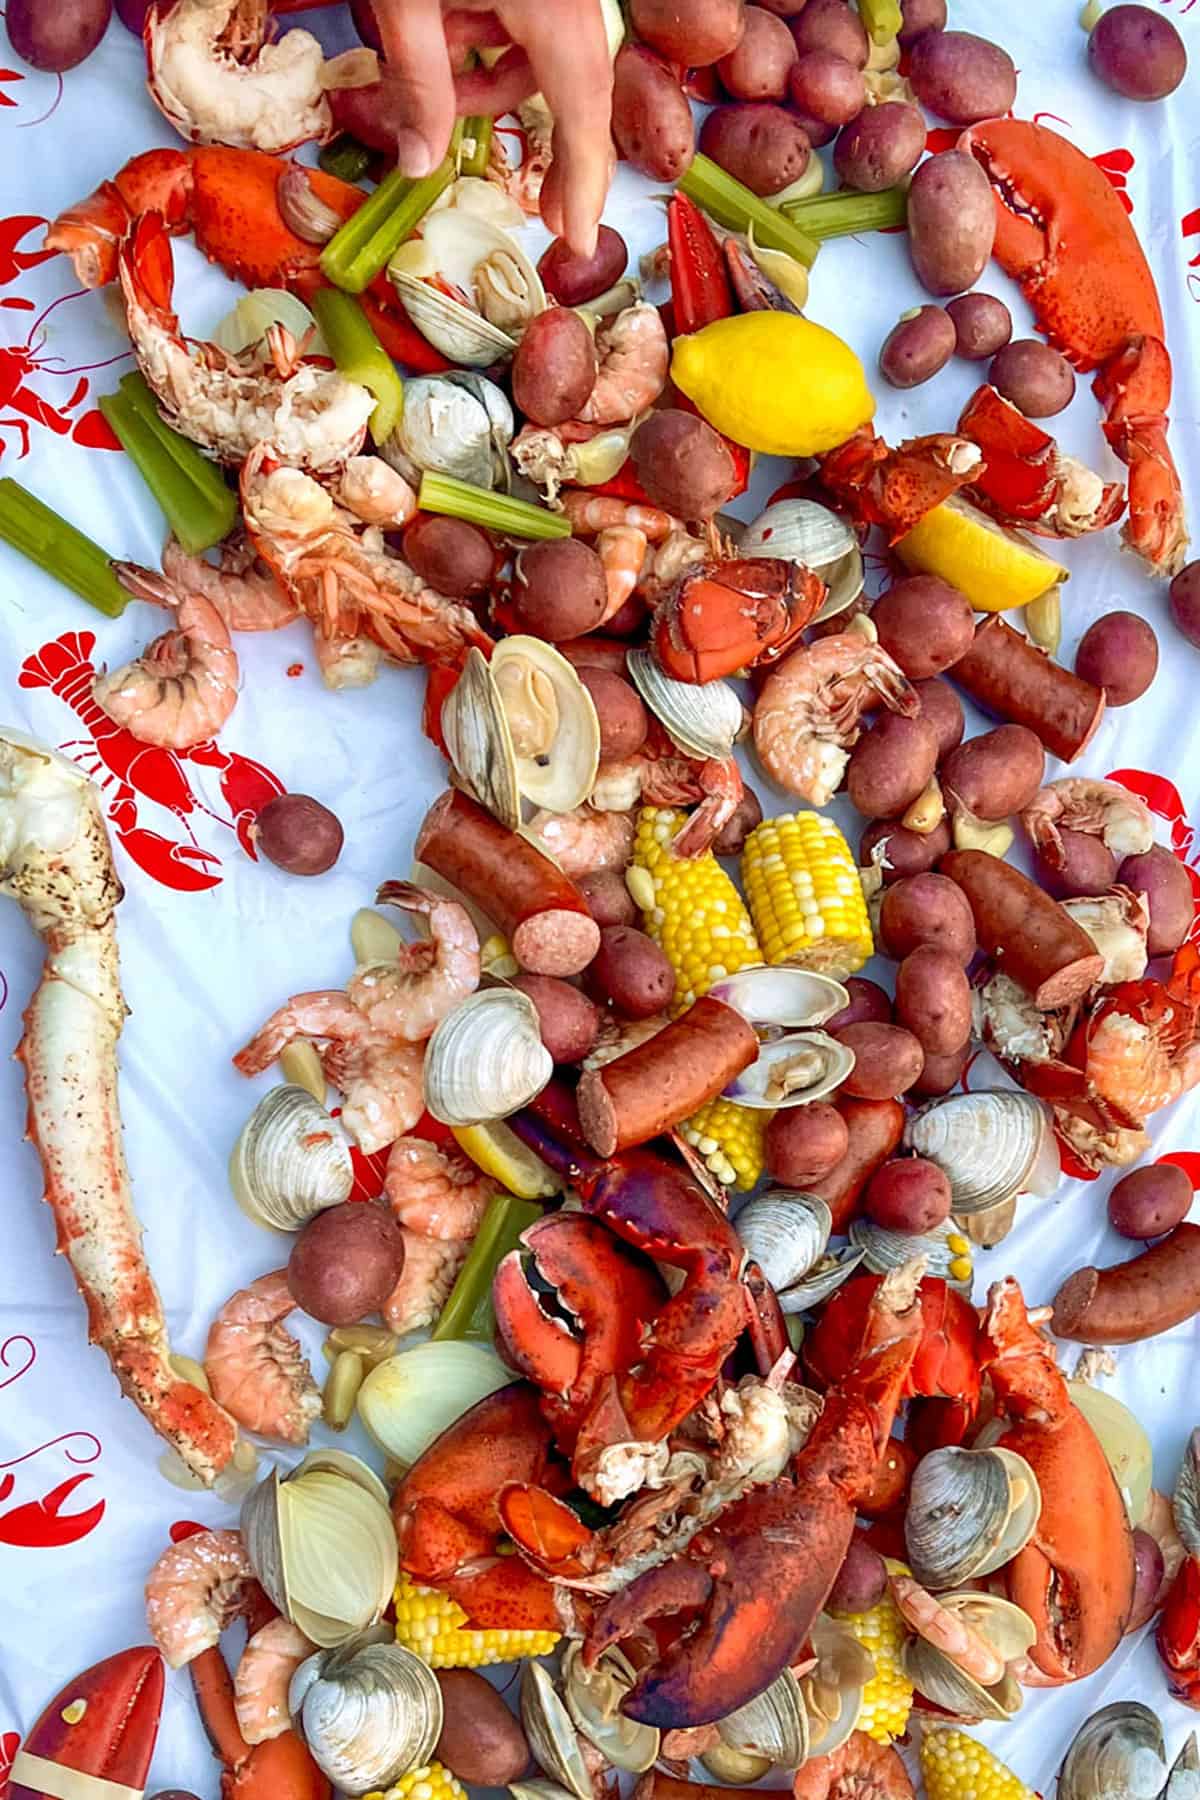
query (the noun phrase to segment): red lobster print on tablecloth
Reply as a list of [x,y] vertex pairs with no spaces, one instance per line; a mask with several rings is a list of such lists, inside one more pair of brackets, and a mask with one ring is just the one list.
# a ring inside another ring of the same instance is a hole
[[[46,320],[57,307],[82,296],[83,289],[56,296],[36,315],[23,342],[0,344],[0,432],[15,432],[21,458],[30,454],[32,425],[43,427],[88,449],[120,450],[121,446],[97,407],[93,405],[81,411],[91,391],[88,371],[108,365],[104,362],[76,367],[63,366],[61,357],[44,355]],[[0,286],[8,286],[54,253],[21,248],[33,232],[48,223],[41,216],[20,214],[0,220]],[[56,399],[39,391],[38,378],[51,384],[74,376],[76,380],[65,398]],[[35,302],[19,294],[0,297],[0,308],[20,312],[34,312]],[[106,361],[126,361],[128,352]],[[7,445],[0,437],[0,455]]]
[[[107,1505],[103,1498],[81,1512],[64,1513],[60,1510],[70,1494],[94,1477],[86,1470],[60,1482],[37,1499],[0,1510],[0,1545],[29,1549],[62,1547],[82,1540],[99,1524]],[[18,1482],[11,1470],[60,1445],[69,1462],[95,1462],[101,1453],[101,1442],[89,1431],[72,1431],[38,1446],[22,1455],[0,1462],[0,1503],[6,1502],[17,1490]],[[0,1343],[0,1368],[7,1371],[0,1379],[0,1390],[15,1383],[32,1368],[38,1354],[32,1340],[21,1333]],[[71,1448],[78,1439],[83,1448]]]
[[[257,859],[251,827],[265,803],[287,790],[268,768],[210,740],[180,752],[147,745],[113,723],[92,698],[94,633],[71,631],[45,644],[22,663],[17,681],[23,689],[48,688],[76,714],[90,736],[68,741],[58,746],[96,780],[107,799],[107,814],[118,842],[145,874],[175,891],[198,892],[218,886],[221,857],[196,843],[191,819],[198,814],[234,831],[245,853]],[[184,762],[216,771],[220,793],[232,816],[226,819],[209,809],[193,790]],[[139,823],[139,800],[149,800],[174,815],[187,834],[187,842],[171,839]]]

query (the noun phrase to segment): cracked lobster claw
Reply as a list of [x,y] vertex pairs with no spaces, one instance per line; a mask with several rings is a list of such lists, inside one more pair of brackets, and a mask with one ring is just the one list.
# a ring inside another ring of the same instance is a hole
[[12,1764],[7,1791],[8,1800],[73,1800],[73,1796],[113,1794],[123,1800],[141,1800],[157,1736],[164,1689],[163,1661],[156,1648],[139,1646],[119,1652],[85,1670],[60,1690],[28,1733]]
[[818,458],[818,479],[837,507],[846,512],[857,527],[881,526],[891,544],[906,535],[933,509],[979,477],[983,461],[979,446],[963,435],[941,433],[908,440],[893,450],[867,423],[838,447]]
[[1126,503],[1122,483],[1108,483],[1079,461],[1061,452],[1055,439],[986,383],[976,391],[958,421],[958,430],[978,445],[986,460],[971,489],[975,501],[1002,524],[1018,526],[1044,537],[1071,538],[1105,528],[1119,519]]

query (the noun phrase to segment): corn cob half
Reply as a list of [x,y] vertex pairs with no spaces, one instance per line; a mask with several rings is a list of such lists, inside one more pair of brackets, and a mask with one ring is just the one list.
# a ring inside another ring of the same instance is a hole
[[558,1643],[560,1634],[546,1630],[488,1628],[483,1630],[470,1628],[465,1610],[447,1594],[435,1588],[419,1585],[402,1571],[395,1589],[395,1640],[435,1668],[470,1668],[547,1654]]
[[962,1731],[938,1727],[927,1729],[921,1742],[920,1763],[927,1800],[1038,1800],[1038,1796],[985,1746]]
[[[886,1745],[905,1731],[912,1705],[914,1689],[901,1664],[901,1652],[907,1635],[904,1622],[889,1589],[877,1604],[863,1613],[834,1615],[871,1654],[875,1663],[875,1674],[864,1689],[856,1728],[879,1742]],[[902,1565],[889,1563],[889,1567],[899,1572]]]
[[411,1770],[401,1777],[386,1790],[376,1790],[364,1796],[364,1800],[467,1800],[467,1791],[447,1768],[437,1761]]
[[762,1175],[764,1166],[764,1137],[767,1122],[772,1115],[766,1111],[744,1107],[718,1096],[703,1107],[682,1125],[679,1132],[704,1161],[711,1174],[724,1185],[747,1191],[755,1187]]
[[768,964],[789,962],[840,978],[859,970],[873,954],[874,946],[867,906],[857,868],[845,839],[833,820],[817,812],[799,812],[764,821],[751,834],[744,847],[741,870],[753,925]]

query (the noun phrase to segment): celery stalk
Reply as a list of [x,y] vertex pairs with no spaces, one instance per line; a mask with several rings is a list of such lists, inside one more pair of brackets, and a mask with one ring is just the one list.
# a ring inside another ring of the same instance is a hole
[[465,117],[462,126],[462,134],[458,173],[463,176],[483,177],[488,169],[494,124],[493,117],[486,115]]
[[523,500],[483,489],[455,478],[426,471],[422,477],[418,499],[420,510],[459,518],[510,537],[543,540],[565,538],[571,536],[571,525],[565,517]]
[[348,183],[357,183],[362,179],[372,161],[372,152],[349,133],[343,133],[321,148],[318,154],[318,164],[323,171]]
[[414,181],[395,170],[389,174],[356,212],[343,225],[325,247],[321,256],[321,269],[331,284],[350,293],[360,293],[367,287],[456,176],[460,128],[456,129],[449,154],[430,176]]
[[780,210],[810,237],[819,241],[857,233],[905,226],[907,217],[907,189],[899,186],[873,193],[837,192],[784,202]]
[[819,251],[819,243],[796,225],[783,209],[770,206],[702,153],[697,153],[677,186],[723,227],[745,233],[753,229],[755,242],[761,247],[779,250],[791,255],[806,268],[812,268]]
[[217,500],[211,493],[200,488],[163,438],[172,435],[161,420],[152,421],[123,393],[100,396],[99,407],[162,509],[175,536],[188,554],[197,554],[222,541],[235,526],[237,518],[237,498],[227,489],[222,489],[227,505]]
[[134,371],[121,378],[119,390],[149,426],[156,440],[178,465],[193,485],[218,515],[229,518],[225,534],[232,530],[237,518],[237,499],[225,480],[220,466],[207,456],[190,440],[167,424],[160,413],[155,396],[139,371]]
[[864,26],[872,40],[878,46],[883,46],[896,38],[903,24],[903,18],[899,0],[858,0],[858,9]]
[[489,1202],[467,1258],[431,1334],[433,1340],[470,1339],[491,1344],[495,1322],[491,1296],[493,1277],[502,1258],[518,1246],[521,1233],[541,1217],[544,1209],[537,1203],[525,1201],[507,1193],[498,1193]]
[[11,478],[0,479],[0,537],[107,617],[120,617],[130,598],[113,574],[109,554]]
[[310,296],[310,303],[338,369],[347,379],[364,385],[377,399],[370,421],[370,431],[377,445],[383,443],[399,424],[403,408],[403,384],[394,364],[386,352],[354,295],[332,287],[319,289]]

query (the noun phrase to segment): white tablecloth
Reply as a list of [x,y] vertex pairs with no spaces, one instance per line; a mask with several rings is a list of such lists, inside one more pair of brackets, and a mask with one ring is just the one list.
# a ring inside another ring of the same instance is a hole
[[[307,883],[250,860],[237,845],[223,783],[247,776],[154,757],[125,770],[106,726],[70,685],[83,662],[120,664],[162,627],[145,606],[110,622],[0,546],[0,718],[63,746],[101,779],[114,823],[138,855],[115,849],[127,896],[118,916],[129,1020],[122,1042],[122,1101],[136,1198],[176,1347],[199,1356],[210,1316],[236,1286],[282,1261],[282,1250],[238,1212],[227,1189],[225,1158],[256,1093],[230,1066],[230,1053],[280,1000],[299,989],[341,984],[351,970],[347,923],[382,878],[407,872],[415,827],[443,778],[440,760],[419,734],[422,674],[388,670],[370,691],[331,695],[320,685],[307,626],[239,641],[244,687],[221,746],[331,804],[346,825],[346,849],[333,873]],[[0,909],[0,1773],[41,1707],[74,1671],[146,1636],[141,1585],[174,1520],[232,1524],[232,1511],[212,1496],[180,1494],[156,1473],[160,1444],[118,1392],[103,1355],[86,1347],[82,1308],[42,1203],[38,1161],[24,1138],[22,1071],[11,1060],[41,949],[14,904]],[[0,473],[13,475],[118,555],[155,562],[164,524],[129,460],[104,445],[95,401],[129,367],[127,338],[111,295],[79,294],[65,259],[40,260],[41,223],[148,146],[177,142],[142,90],[141,47],[115,22],[94,57],[62,80],[17,65],[0,69]],[[1100,161],[1124,195],[1159,280],[1175,367],[1174,447],[1187,491],[1196,495],[1200,278],[1190,265],[1200,232],[1200,16],[1192,0],[1157,0],[1188,38],[1198,67],[1171,101],[1147,108],[1119,100],[1090,78],[1076,0],[1046,0],[998,9],[986,0],[952,0],[953,25],[1002,32],[1022,71],[1018,112],[1047,120]],[[1117,605],[1142,611],[1159,630],[1163,664],[1148,699],[1108,716],[1085,758],[1085,774],[1135,768],[1170,778],[1185,814],[1200,801],[1200,750],[1193,721],[1200,659],[1169,627],[1164,593],[1108,536],[1066,547],[1065,661],[1088,623]],[[1114,1698],[1140,1697],[1160,1713],[1173,1752],[1187,1725],[1142,1634],[1084,1685],[1030,1696],[1018,1721],[983,1734],[1044,1792],[1080,1719]],[[1015,1269],[1031,1302],[1041,1302],[1082,1261],[1116,1262],[1130,1250],[1105,1226],[1106,1181],[1064,1185],[1052,1201],[1026,1205],[1018,1228],[998,1250],[978,1256],[977,1298],[994,1275]],[[869,367],[896,316],[923,300],[900,235],[829,246],[815,269],[810,315],[846,336]],[[1169,1490],[1195,1413],[1196,1323],[1122,1353],[1111,1389],[1135,1409],[1154,1439],[1156,1485]],[[212,1795],[218,1780],[183,1674],[170,1676],[150,1790],[178,1783]],[[952,425],[981,371],[957,361],[927,387],[902,395],[877,382],[879,424],[890,440]],[[30,1547],[5,1543],[5,1516],[81,1476],[64,1509],[99,1515],[79,1541]],[[179,306],[187,329],[205,336],[236,291],[183,243],[176,246]],[[662,236],[662,215],[647,186],[623,173],[608,214],[640,252]],[[1086,382],[1057,426],[1067,448],[1114,474]],[[1200,1103],[1185,1102],[1155,1122],[1156,1153],[1200,1147]],[[1022,336],[1029,310],[993,266],[982,284],[1011,303]],[[315,15],[333,47],[346,35],[337,13]],[[768,813],[783,801],[755,771]],[[762,468],[754,491],[769,492],[780,471]],[[212,883],[205,891],[179,891],[198,871]]]

